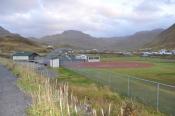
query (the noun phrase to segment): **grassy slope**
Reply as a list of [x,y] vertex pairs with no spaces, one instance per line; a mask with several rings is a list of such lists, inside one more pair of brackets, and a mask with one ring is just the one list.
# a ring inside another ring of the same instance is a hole
[[[75,111],[75,107],[77,107],[77,105],[74,100],[76,98],[73,96],[70,97],[73,99],[69,99],[70,94],[68,94],[68,90],[67,85],[63,84],[52,84],[50,83],[50,79],[42,76],[36,73],[32,70],[31,69],[24,66],[14,64],[13,61],[2,58],[0,58],[0,64],[1,64],[5,65],[8,69],[12,71],[15,76],[18,77],[17,83],[18,87],[22,90],[32,98],[32,103],[26,110],[26,115],[29,116],[81,116],[81,113],[84,111]],[[68,110],[69,108],[69,112]]]
[[[55,105],[57,99],[55,99],[55,93],[59,92],[58,88],[56,87],[60,84],[56,82],[64,83],[62,82],[68,82],[70,87],[70,89],[69,93],[73,93],[73,95],[77,96],[79,102],[83,101],[87,99],[88,104],[92,104],[93,108],[97,109],[98,113],[101,112],[101,108],[105,109],[104,110],[104,113],[107,113],[110,102],[112,104],[111,109],[111,116],[115,116],[119,113],[122,106],[126,106],[122,103],[126,103],[126,100],[125,100],[118,95],[118,94],[111,91],[106,87],[103,87],[94,83],[94,82],[87,79],[85,77],[74,72],[63,68],[61,68],[58,70],[60,74],[59,78],[51,80],[50,79],[50,84],[49,81],[44,81],[47,79],[39,77],[34,73],[30,70],[22,67],[16,67],[15,69],[13,63],[11,63],[3,59],[0,59],[0,63],[4,63],[3,64],[8,66],[14,73],[15,74],[19,74],[21,75],[17,75],[21,77],[18,81],[18,83],[19,87],[29,94],[32,95],[33,103],[28,111],[28,115],[33,116],[49,116],[47,115],[53,116],[57,116],[60,112],[59,105]],[[134,102],[134,103],[135,104],[128,107],[134,109],[132,110],[138,114],[133,116],[163,116],[163,114],[158,113],[153,110],[149,107],[146,107],[140,104]],[[59,80],[60,81],[55,81],[55,80]]]
[[[105,109],[104,107],[107,106],[108,103],[112,103],[114,108],[113,111],[115,112],[113,112],[116,116],[116,113],[120,112],[120,108],[122,104],[125,100],[123,99],[127,99],[121,97],[116,93],[112,92],[108,87],[102,87],[101,85],[93,83],[95,82],[93,81],[92,81],[79,74],[75,72],[64,68],[60,68],[58,71],[60,75],[61,74],[58,80],[62,82],[67,82],[69,83],[72,90],[75,96],[76,95],[79,99],[80,100],[84,100],[85,97],[90,99],[91,104],[92,102],[93,107],[97,108],[102,107]],[[160,115],[162,114],[158,114],[153,111],[152,108],[146,107],[142,106],[144,105],[138,104],[136,102],[138,110],[140,114],[138,115],[147,116],[155,115],[153,116]]]
[[6,36],[4,37],[0,37],[0,51],[3,53],[7,53],[15,51],[32,51],[39,52],[44,53],[42,52],[47,52],[47,49],[45,48],[41,45],[35,42],[29,40],[20,36]]
[[175,24],[173,24],[173,25],[161,33],[150,43],[149,44],[147,47],[150,47],[158,49],[162,48],[173,49],[175,48]]
[[[170,84],[175,85],[175,60],[174,62],[163,59],[155,58],[151,58],[135,57],[120,57],[112,56],[112,59],[106,56],[102,58],[104,59],[102,60],[107,61],[112,61],[110,60],[117,61],[135,61],[146,62],[153,63],[154,65],[153,67],[149,68],[141,68],[129,69],[125,69],[117,68],[112,70],[112,72],[116,73],[127,74],[133,76],[134,76],[151,80],[158,81],[163,83],[167,83]],[[106,71],[109,71],[107,68]]]
[[92,81],[88,79],[83,76],[76,73],[70,70],[64,68],[60,68],[58,71],[60,75],[58,79],[59,81],[64,82],[68,82],[70,85],[71,91],[73,91],[73,94],[78,97],[80,101],[82,101],[86,98],[91,100],[90,101],[93,106],[94,107],[98,109],[98,108],[108,106],[109,103],[116,104],[116,106],[118,109],[113,111],[113,113],[118,114],[119,112],[119,107],[122,101],[118,94],[112,92],[107,88],[103,88],[97,85]]
[[[128,86],[128,76],[130,77],[134,76],[162,82],[163,83],[174,84],[174,74],[175,70],[174,72],[175,63],[169,60],[162,59],[156,58],[151,58],[131,57],[118,57],[111,55],[110,56],[110,57],[106,56],[102,56],[102,60],[105,61],[109,61],[113,60],[114,61],[136,61],[154,63],[154,67],[150,68],[146,68],[138,69],[140,68],[132,69],[105,69],[87,68],[75,69],[77,68],[71,69],[78,73],[85,76],[90,79],[100,83],[103,84],[110,86],[111,89],[118,92],[123,95],[127,95]],[[145,103],[153,106],[156,107],[156,94],[157,88],[156,90],[157,85],[150,83],[146,83],[142,81],[132,80],[131,81],[132,95],[140,99]],[[161,111],[168,112],[172,112],[174,105],[175,104],[171,101],[174,101],[174,90],[169,88],[163,87],[161,85],[160,90],[161,97],[160,102],[160,107]],[[75,81],[76,84],[82,84],[82,83],[76,76],[74,77],[72,73],[68,70],[70,77],[68,75],[68,81],[73,82]],[[81,79],[83,79],[79,77],[84,77],[82,76],[77,76]],[[147,93],[149,94],[144,94]]]

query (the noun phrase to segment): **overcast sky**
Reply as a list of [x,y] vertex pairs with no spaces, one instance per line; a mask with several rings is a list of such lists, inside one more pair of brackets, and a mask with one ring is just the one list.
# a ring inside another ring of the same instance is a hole
[[157,28],[166,28],[172,25],[175,21],[175,0],[0,0],[0,26],[1,26],[15,33],[18,33],[24,36],[29,36],[40,37],[46,35],[54,34],[59,33],[65,30],[79,30],[85,32],[94,36],[102,37],[107,36],[117,36],[128,35],[138,31],[145,30],[149,30]]

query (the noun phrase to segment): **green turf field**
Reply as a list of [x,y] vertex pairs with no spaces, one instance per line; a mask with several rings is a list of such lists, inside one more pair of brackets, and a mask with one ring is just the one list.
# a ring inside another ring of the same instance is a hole
[[118,57],[111,55],[113,56],[103,56],[102,59],[104,61],[133,61],[148,62],[154,64],[154,66],[150,68],[132,68],[134,69],[128,68],[129,69],[116,68],[111,70],[107,69],[103,69],[106,71],[108,71],[110,72],[124,74],[132,76],[137,76],[135,77],[143,78],[156,81],[163,83],[174,85],[175,85],[175,59],[174,61],[169,59],[152,58],[138,57]]
[[[137,99],[141,101],[146,104],[151,105],[156,108],[158,106],[161,111],[169,112],[174,114],[175,115],[174,109],[173,108],[175,107],[175,103],[171,101],[175,101],[175,88],[173,87],[166,86],[162,85],[159,86],[159,104],[157,104],[157,90],[158,86],[157,83],[144,81],[136,79],[135,78],[143,79],[147,79],[148,80],[167,84],[171,85],[175,85],[175,61],[171,59],[167,59],[142,57],[119,57],[112,55],[106,56],[108,55],[104,55],[100,57],[102,61],[136,61],[149,63],[153,64],[153,66],[148,68],[114,68],[110,69],[106,68],[77,68],[75,67],[70,70],[72,70],[82,75],[83,75],[91,80],[95,81],[100,84],[107,85],[112,89],[122,95],[125,95],[130,97],[133,99]],[[129,80],[129,85],[128,83]]]

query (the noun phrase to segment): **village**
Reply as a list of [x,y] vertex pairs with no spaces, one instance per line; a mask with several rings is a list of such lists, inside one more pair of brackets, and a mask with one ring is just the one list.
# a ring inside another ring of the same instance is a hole
[[1,0],[0,5],[0,116],[175,116],[175,12],[175,0]]
[[100,51],[96,49],[88,50],[74,50],[70,48],[58,48],[53,50],[47,54],[43,56],[39,55],[38,53],[26,51],[12,53],[12,59],[15,61],[24,61],[37,63],[41,65],[48,66],[55,68],[59,67],[65,62],[71,61],[72,62],[100,62],[100,55],[103,54],[113,54],[117,56],[133,56],[135,55],[143,57],[160,56],[175,56],[175,50],[170,50],[162,49],[158,51],[150,51],[152,50],[145,51],[139,50],[141,51],[131,51],[133,52],[124,51],[118,52],[110,51],[104,50],[106,51]]

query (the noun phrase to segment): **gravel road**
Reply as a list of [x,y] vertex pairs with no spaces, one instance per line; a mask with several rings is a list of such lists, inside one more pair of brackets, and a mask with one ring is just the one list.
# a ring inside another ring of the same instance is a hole
[[10,71],[7,70],[4,66],[0,65],[0,116],[25,116],[25,110],[30,102],[31,102],[30,98],[28,97],[22,92],[20,90],[17,86],[16,83],[17,78],[13,76]]

